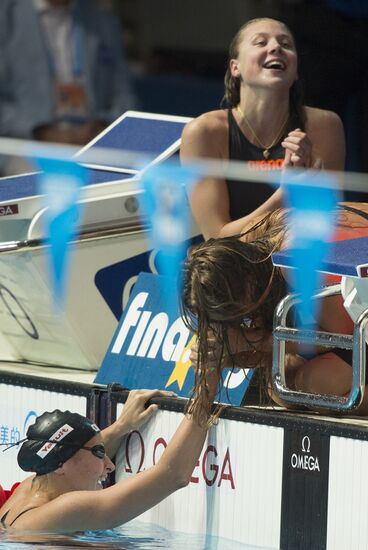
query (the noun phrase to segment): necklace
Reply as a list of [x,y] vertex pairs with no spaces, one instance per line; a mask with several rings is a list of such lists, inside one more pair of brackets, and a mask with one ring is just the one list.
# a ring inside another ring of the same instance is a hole
[[245,114],[238,104],[237,109],[239,113],[251,132],[253,136],[259,144],[263,149],[263,155],[265,159],[269,159],[268,158],[270,154],[269,150],[276,144],[289,118],[289,112],[287,115],[275,137],[271,144],[267,146],[263,143],[261,141],[255,132],[253,128],[249,122]]

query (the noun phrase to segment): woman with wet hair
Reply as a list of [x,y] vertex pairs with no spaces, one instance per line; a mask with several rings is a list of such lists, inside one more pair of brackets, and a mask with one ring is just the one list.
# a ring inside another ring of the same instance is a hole
[[153,466],[128,479],[102,490],[102,483],[115,467],[111,459],[116,453],[124,434],[136,429],[148,420],[157,408],[156,404],[147,405],[147,401],[158,396],[174,396],[172,392],[153,390],[139,390],[131,391],[120,416],[111,426],[101,431],[95,424],[82,415],[68,411],[56,410],[42,414],[27,430],[26,438],[19,442],[21,446],[18,455],[18,464],[25,471],[34,473],[18,486],[0,510],[0,528],[26,531],[67,532],[113,528],[133,519],[161,501],[176,490],[187,485],[198,460],[208,429],[212,403],[217,391],[218,373],[209,373],[207,377],[206,396],[200,401],[206,412],[201,416],[207,420],[200,424],[189,414],[185,415],[158,462]]
[[[201,400],[206,398],[205,381],[208,371],[221,373],[223,367],[258,368],[266,399],[274,398],[271,386],[272,337],[273,315],[276,306],[287,293],[287,283],[285,277],[293,270],[284,270],[272,264],[272,253],[281,250],[289,240],[286,210],[278,209],[268,214],[257,223],[247,228],[241,235],[208,240],[194,247],[189,251],[185,266],[182,306],[185,324],[198,336],[197,342],[192,348],[190,358],[196,372],[193,394],[197,397],[189,403],[189,412],[200,419],[204,411]],[[314,348],[312,357],[302,356],[296,344],[288,342],[286,346],[286,377],[288,386],[301,391],[345,396],[350,392],[351,380],[351,358],[349,350]],[[341,203],[337,211],[336,239],[350,239],[368,235],[368,203]],[[320,329],[328,332],[352,334],[353,323],[344,307],[342,296],[332,296],[322,300],[319,322]],[[368,414],[368,391],[359,409],[360,414]]]
[[[225,77],[225,96],[226,108],[205,113],[186,125],[182,136],[181,157],[183,164],[195,158],[206,158],[243,161],[250,169],[264,172],[278,170],[288,167],[344,170],[345,148],[343,127],[340,119],[334,112],[303,106],[298,70],[297,54],[293,35],[284,23],[268,18],[250,20],[240,28],[230,45],[228,66]],[[282,206],[282,191],[265,184],[232,181],[219,178],[205,177],[194,186],[189,198],[194,217],[205,238],[234,235],[240,233],[245,225],[260,216]]]

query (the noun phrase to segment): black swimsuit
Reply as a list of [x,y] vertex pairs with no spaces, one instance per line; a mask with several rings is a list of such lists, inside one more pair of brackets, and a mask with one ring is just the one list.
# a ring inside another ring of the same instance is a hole
[[[247,166],[256,170],[280,170],[286,152],[280,143],[282,139],[274,146],[269,149],[269,156],[266,161],[263,155],[263,149],[256,146],[249,142],[239,127],[234,117],[231,108],[228,112],[229,138],[229,160],[244,161]],[[238,219],[254,211],[270,197],[274,193],[275,188],[265,183],[242,182],[231,180],[226,180],[229,196],[230,212],[230,216],[232,220]]]

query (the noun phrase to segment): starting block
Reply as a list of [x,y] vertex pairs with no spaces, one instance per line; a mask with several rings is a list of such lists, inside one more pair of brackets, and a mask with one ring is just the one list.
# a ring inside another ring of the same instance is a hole
[[[273,386],[276,393],[283,401],[294,405],[333,410],[340,413],[346,412],[358,407],[364,396],[366,377],[366,339],[368,320],[368,236],[331,243],[330,251],[322,266],[320,271],[342,277],[341,283],[323,287],[315,293],[313,299],[321,299],[331,296],[342,294],[345,307],[349,313],[354,323],[353,335],[333,333],[323,331],[302,329],[288,326],[287,321],[288,314],[292,308],[300,302],[300,297],[294,293],[288,295],[280,302],[275,310],[273,328],[273,353],[272,376]],[[345,397],[296,391],[287,387],[285,372],[285,344],[289,341],[312,344],[332,348],[340,348],[352,350],[352,382],[350,394]],[[274,265],[285,268],[292,268],[293,249],[273,253],[272,259]]]
[[[2,360],[66,367],[75,370],[97,371],[100,365],[133,285],[140,271],[155,269],[154,259],[156,252],[151,250],[147,241],[149,226],[146,219],[142,219],[140,206],[142,195],[141,174],[152,164],[163,162],[178,153],[182,131],[189,118],[185,117],[127,111],[93,140],[77,153],[75,160],[85,166],[88,173],[88,183],[82,188],[80,202],[83,207],[79,227],[79,235],[74,242],[69,291],[63,315],[54,315],[52,290],[47,277],[45,262],[46,249],[43,219],[46,209],[38,186],[39,172],[34,172],[0,179],[0,343]],[[132,162],[137,156],[147,164]]]

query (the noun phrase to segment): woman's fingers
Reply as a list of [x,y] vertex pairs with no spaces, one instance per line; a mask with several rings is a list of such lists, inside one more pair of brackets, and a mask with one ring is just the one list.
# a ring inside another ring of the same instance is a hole
[[156,397],[177,397],[177,394],[171,391],[155,389],[150,390],[144,389],[139,390],[131,390],[124,406],[118,422],[122,423],[126,430],[133,430],[138,428],[147,421],[150,416],[159,409],[159,405],[155,404],[146,405],[148,401]]
[[[299,128],[287,134],[289,135],[282,141],[282,145],[286,150],[284,163],[286,166],[291,164],[295,166],[303,166],[308,167],[311,165],[312,157],[312,144],[306,133],[301,131]],[[287,151],[290,154],[287,156]]]
[[157,404],[152,404],[143,411],[142,410],[141,416],[142,422],[143,422],[149,419],[154,413],[158,411],[159,407]]
[[178,395],[171,391],[170,391],[155,389],[149,390],[143,389],[141,390],[135,390],[140,393],[138,393],[139,398],[144,401],[147,401],[155,397],[163,396],[166,397],[172,397]]

